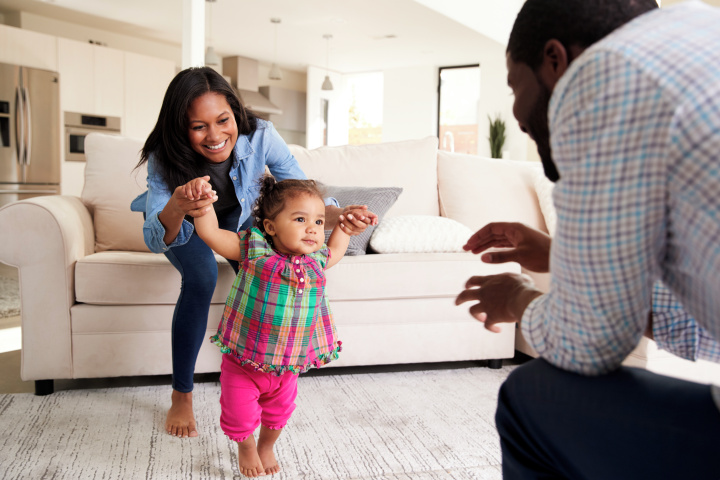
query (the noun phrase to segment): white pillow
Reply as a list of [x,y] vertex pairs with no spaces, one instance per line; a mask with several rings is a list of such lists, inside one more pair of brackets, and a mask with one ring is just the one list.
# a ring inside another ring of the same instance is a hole
[[425,253],[448,252],[463,252],[462,247],[473,233],[468,227],[454,220],[445,217],[421,215],[409,215],[386,218],[375,229],[370,240],[370,248],[378,253]]

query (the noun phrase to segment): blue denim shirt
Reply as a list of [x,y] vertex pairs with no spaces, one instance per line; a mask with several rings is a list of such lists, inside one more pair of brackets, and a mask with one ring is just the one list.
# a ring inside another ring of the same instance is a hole
[[[233,165],[229,173],[242,209],[238,222],[237,231],[252,226],[251,208],[259,195],[259,185],[257,181],[265,172],[266,165],[274,177],[279,180],[291,178],[302,179],[307,178],[284,142],[270,122],[258,119],[258,129],[250,136],[240,134],[233,150]],[[145,212],[146,218],[143,228],[144,241],[152,252],[161,253],[176,246],[184,245],[194,233],[194,225],[184,219],[177,237],[168,246],[164,242],[165,229],[157,216],[163,209],[173,194],[160,175],[152,154],[147,163],[147,190],[131,202],[131,211]],[[324,204],[338,206],[337,201],[333,198],[327,198]]]

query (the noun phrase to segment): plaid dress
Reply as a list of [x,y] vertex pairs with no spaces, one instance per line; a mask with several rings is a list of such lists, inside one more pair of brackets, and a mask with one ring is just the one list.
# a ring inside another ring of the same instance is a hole
[[239,272],[232,286],[217,333],[209,339],[221,348],[222,353],[235,355],[243,365],[249,364],[262,371],[279,375],[289,372],[298,374],[312,367],[319,367],[337,358],[341,349],[325,294],[326,279],[323,271],[330,256],[330,251],[326,244],[317,252],[307,255],[286,255],[273,250],[259,230],[254,227],[239,233],[243,255]]

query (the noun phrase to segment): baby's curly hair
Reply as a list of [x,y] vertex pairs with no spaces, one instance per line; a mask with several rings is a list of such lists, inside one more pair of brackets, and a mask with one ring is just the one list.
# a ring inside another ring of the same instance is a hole
[[265,235],[264,219],[274,220],[279,213],[283,209],[286,200],[304,194],[316,196],[322,200],[323,198],[323,192],[317,183],[313,180],[286,179],[278,182],[272,175],[266,174],[257,181],[260,185],[260,194],[253,207],[253,215],[256,227]]

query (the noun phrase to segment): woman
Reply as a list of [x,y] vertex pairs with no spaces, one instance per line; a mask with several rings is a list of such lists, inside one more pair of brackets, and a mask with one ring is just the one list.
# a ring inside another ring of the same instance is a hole
[[[151,251],[164,254],[181,274],[182,282],[172,321],[172,403],[167,415],[166,426],[167,433],[180,437],[198,436],[192,406],[193,374],[198,352],[205,336],[211,299],[217,280],[217,265],[212,250],[195,234],[193,220],[214,208],[222,229],[237,231],[253,226],[251,211],[259,190],[258,179],[264,174],[266,165],[278,180],[289,178],[306,178],[287,146],[270,123],[260,119],[244,108],[232,88],[223,77],[210,67],[184,69],[171,82],[166,92],[157,123],[144,145],[138,167],[147,163],[147,190],[132,202],[131,210],[144,212],[145,220],[143,229],[145,242]],[[341,213],[346,219],[345,224],[354,231],[363,231],[369,223],[377,223],[377,217],[364,206],[353,205],[340,209],[334,199],[326,199],[326,229],[332,229]],[[193,180],[203,177],[212,185],[212,189],[194,193],[189,185]],[[239,267],[236,261],[229,261],[236,273]]]

